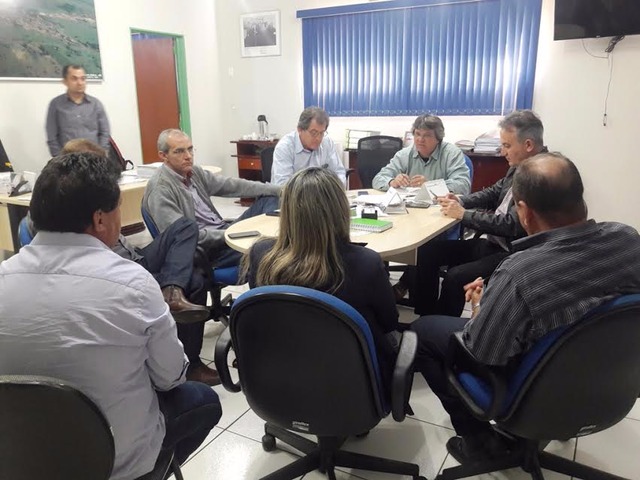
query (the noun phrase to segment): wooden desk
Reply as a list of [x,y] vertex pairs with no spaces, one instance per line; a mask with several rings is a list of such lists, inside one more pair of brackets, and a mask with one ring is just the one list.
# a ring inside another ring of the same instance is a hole
[[[362,235],[358,232],[352,231],[351,241],[367,243],[367,247],[379,253],[384,260],[393,261],[409,264],[415,264],[415,249],[454,225],[459,221],[442,215],[438,206],[433,206],[427,209],[408,209],[408,214],[391,215],[382,219],[392,221],[394,225],[391,229],[381,233],[369,233]],[[245,253],[259,237],[253,237],[241,239],[230,239],[228,235],[234,233],[255,230],[268,237],[277,237],[279,225],[279,217],[261,215],[243,220],[230,226],[225,233],[225,241],[232,249]]]

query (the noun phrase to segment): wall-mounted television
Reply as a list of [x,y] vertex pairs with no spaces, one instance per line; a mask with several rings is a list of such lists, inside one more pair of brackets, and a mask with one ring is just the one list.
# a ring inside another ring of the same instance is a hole
[[608,37],[626,35],[640,34],[640,0],[555,0],[555,17],[554,40],[559,40],[583,38]]

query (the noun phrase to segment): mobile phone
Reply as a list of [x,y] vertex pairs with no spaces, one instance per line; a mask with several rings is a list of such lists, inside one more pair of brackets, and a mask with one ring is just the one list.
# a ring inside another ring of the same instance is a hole
[[279,217],[280,213],[280,209],[276,209],[276,210],[268,212],[265,213],[266,216],[274,216]]
[[244,231],[246,232],[229,233],[228,236],[231,239],[238,239],[256,236],[260,236],[260,232],[256,231]]

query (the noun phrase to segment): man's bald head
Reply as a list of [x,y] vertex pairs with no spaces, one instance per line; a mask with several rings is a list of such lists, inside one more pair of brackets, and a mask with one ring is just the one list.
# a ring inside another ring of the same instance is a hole
[[513,195],[516,202],[523,202],[551,227],[557,228],[586,220],[587,211],[583,196],[584,189],[581,177],[574,163],[559,152],[542,153],[528,159],[521,163],[514,176],[513,185]]

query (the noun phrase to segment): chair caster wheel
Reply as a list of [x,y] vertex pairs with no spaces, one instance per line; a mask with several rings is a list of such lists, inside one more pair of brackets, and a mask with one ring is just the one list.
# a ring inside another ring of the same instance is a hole
[[262,446],[264,451],[269,452],[270,452],[276,449],[276,440],[274,436],[269,434],[265,434],[262,438]]
[[427,480],[427,478],[423,476],[417,476],[412,478],[414,478],[414,480]]

